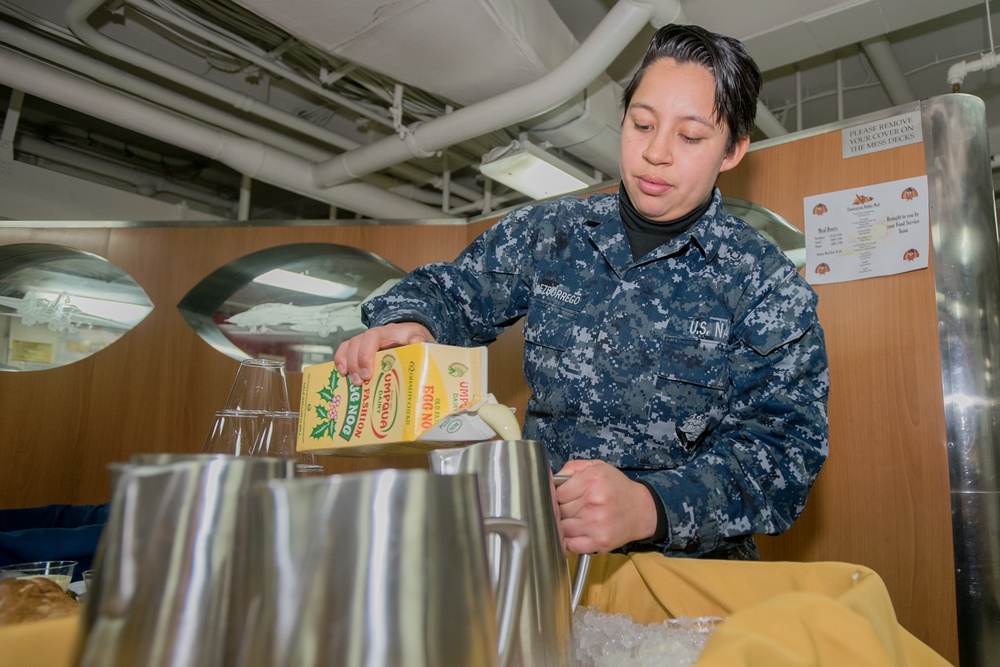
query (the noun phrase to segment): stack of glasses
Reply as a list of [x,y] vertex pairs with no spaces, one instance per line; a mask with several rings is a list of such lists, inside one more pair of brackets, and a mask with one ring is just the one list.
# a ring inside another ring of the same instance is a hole
[[296,476],[322,475],[325,471],[312,454],[296,452],[296,444],[299,414],[290,410],[284,361],[268,359],[245,359],[241,364],[223,410],[216,412],[211,431],[203,449],[205,454],[222,454],[240,456],[260,456],[295,459],[296,463]]

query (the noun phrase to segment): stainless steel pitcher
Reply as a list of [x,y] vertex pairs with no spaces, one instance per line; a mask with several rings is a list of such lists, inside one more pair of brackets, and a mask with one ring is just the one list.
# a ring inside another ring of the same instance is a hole
[[[272,482],[253,490],[249,544],[240,552],[251,556],[243,582],[251,599],[238,664],[242,667],[273,667],[277,665],[359,667],[458,667],[507,665],[519,607],[527,529],[521,521],[483,520],[473,476],[440,477],[422,470],[386,470]],[[486,533],[501,534],[508,548],[497,602],[491,584],[485,549]]]
[[[527,524],[530,536],[528,554],[526,558],[525,589],[517,631],[513,646],[513,664],[546,667],[569,667],[572,662],[572,613],[586,579],[589,555],[580,555],[574,583],[571,589],[568,564],[559,537],[553,480],[547,455],[541,442],[526,440],[495,440],[452,449],[440,449],[429,452],[430,468],[440,475],[475,474],[485,517],[503,516],[521,520]],[[497,565],[501,560],[492,546],[489,553],[491,565]]]
[[237,620],[241,628],[244,608],[239,601],[239,585],[234,548],[247,524],[245,494],[255,482],[294,475],[294,463],[283,459],[218,456],[157,455],[145,460],[157,463],[112,464],[115,481],[108,521],[96,554],[95,571],[83,610],[81,639],[75,655],[79,667],[202,667],[225,665],[233,648],[225,643],[232,634],[230,624]]

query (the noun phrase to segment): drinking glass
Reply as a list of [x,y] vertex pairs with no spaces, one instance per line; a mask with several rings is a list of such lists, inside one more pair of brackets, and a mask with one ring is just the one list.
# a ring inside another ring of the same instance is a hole
[[29,578],[40,577],[52,580],[64,590],[69,586],[77,561],[42,561],[37,562],[14,564],[0,568],[0,578]]
[[239,456],[245,456],[250,454],[256,438],[261,429],[265,412],[261,411],[237,410],[223,410],[215,413],[215,418],[209,435],[202,450],[206,454],[223,454]]
[[299,418],[299,413],[291,411],[275,411],[264,413],[261,427],[258,433],[250,453],[251,456],[264,456],[282,458],[290,458],[295,460],[296,476],[309,476],[325,474],[323,466],[318,463],[314,455],[304,452],[297,452],[296,446]]
[[285,361],[266,359],[247,359],[242,361],[224,407],[225,410],[252,411],[289,411],[290,407],[285,371]]

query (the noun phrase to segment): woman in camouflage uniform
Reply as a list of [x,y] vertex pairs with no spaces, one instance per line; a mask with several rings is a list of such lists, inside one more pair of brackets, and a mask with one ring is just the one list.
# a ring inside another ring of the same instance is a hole
[[388,293],[364,304],[367,331],[341,345],[335,356],[337,367],[355,383],[369,380],[375,351],[412,342],[485,345],[518,319],[524,318],[524,373],[532,392],[524,424],[524,437],[545,442],[553,467],[572,478],[557,490],[565,548],[577,553],[656,549],[668,555],[727,558],[757,558],[753,533],[779,534],[793,524],[828,453],[826,401],[829,377],[823,334],[815,312],[816,296],[782,252],[747,224],[724,211],[715,182],[720,172],[736,167],[747,150],[761,81],[758,69],[741,42],[691,26],[668,25],[656,32],[641,66],[625,91],[620,163],[623,183],[616,194],[563,198],[512,211],[453,261],[418,268]]

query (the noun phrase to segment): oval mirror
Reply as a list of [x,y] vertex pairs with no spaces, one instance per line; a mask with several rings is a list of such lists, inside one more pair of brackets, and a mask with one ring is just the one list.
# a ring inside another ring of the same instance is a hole
[[364,330],[359,308],[363,301],[386,291],[405,275],[404,271],[372,253],[355,248],[333,244],[305,243],[271,248],[242,257],[214,271],[191,290],[177,306],[184,318],[206,342],[233,359],[268,358],[284,360],[288,371],[300,371],[307,366],[332,360],[335,351],[340,342]]
[[779,215],[768,209],[743,199],[723,196],[722,200],[725,208],[731,214],[744,220],[776,244],[794,263],[797,269],[802,269],[806,263],[805,234]]
[[0,246],[0,352],[0,370],[11,371],[42,370],[66,365],[88,357],[111,345],[145,318],[154,307],[144,291],[127,273],[99,255],[53,244],[22,243]]

